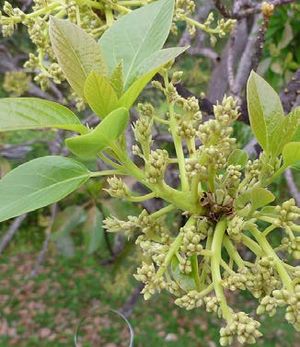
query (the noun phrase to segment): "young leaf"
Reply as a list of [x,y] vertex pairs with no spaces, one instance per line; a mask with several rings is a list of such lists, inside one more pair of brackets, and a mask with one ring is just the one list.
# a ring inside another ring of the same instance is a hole
[[175,255],[172,259],[171,264],[171,270],[172,276],[180,288],[186,291],[189,291],[195,289],[195,282],[193,276],[190,274],[185,274],[181,272],[179,266],[179,262],[176,256]]
[[264,188],[256,187],[252,189],[247,191],[241,195],[236,199],[236,204],[237,208],[243,208],[248,202],[251,203],[252,211],[256,210],[266,205],[275,200],[275,196],[269,191]]
[[123,108],[119,108],[111,113],[93,130],[88,134],[67,139],[66,143],[71,152],[80,157],[89,158],[93,158],[100,152],[105,148],[110,146],[123,132],[126,128],[128,123],[129,117],[129,113],[127,109]]
[[300,141],[300,107],[295,108],[292,112],[291,112],[289,116],[294,115],[295,115],[295,116],[297,120],[297,128],[292,139],[290,139],[294,142]]
[[85,80],[91,71],[95,71],[103,75],[106,75],[106,66],[102,57],[100,48],[96,41],[88,34],[84,32],[81,28],[67,20],[63,20],[51,17],[49,30],[50,38],[53,50],[61,68],[63,71],[66,78],[73,89],[80,97],[84,97],[83,89]]
[[[133,104],[144,88],[160,69],[164,64],[173,59],[187,49],[185,48],[169,48],[171,49],[166,49],[156,52],[148,59],[145,60],[137,70],[135,75],[135,79],[136,79],[122,96],[119,101],[119,105],[129,109]],[[137,76],[142,75],[139,77]]]
[[138,77],[143,76],[153,71],[157,71],[163,66],[170,61],[174,59],[185,51],[188,47],[174,47],[160,50],[155,52],[148,57],[133,71],[131,79],[130,78],[125,86],[126,90]]
[[123,61],[124,80],[125,86],[130,79],[135,69],[139,65],[154,52],[160,50],[163,46],[168,36],[172,22],[174,6],[174,0],[160,0],[135,10],[116,21],[101,37],[99,41],[100,46],[110,73],[111,73],[120,62]]
[[244,150],[236,149],[229,155],[227,164],[230,165],[239,165],[243,168],[246,164],[248,160],[248,154]]
[[297,131],[299,124],[300,118],[300,114],[294,113],[293,112],[282,119],[278,121],[278,124],[276,128],[273,132],[269,137],[269,147],[274,157],[276,157],[281,154],[284,147],[287,143],[291,142],[295,135]]
[[57,156],[48,156],[35,159],[19,166],[15,169],[11,171],[0,180],[0,198],[3,203],[0,208],[0,222],[25,213],[29,212],[56,202],[62,199],[88,180],[90,176],[90,172],[80,163],[68,158]]
[[8,131],[26,129],[53,128],[63,129],[78,132],[82,134],[87,133],[87,128],[82,125],[74,113],[67,108],[57,103],[37,98],[4,98],[0,100],[0,131]]
[[287,167],[288,167],[294,164],[299,161],[300,161],[300,142],[290,142],[284,146],[282,154],[283,158],[284,166]]
[[118,107],[118,98],[108,78],[93,71],[89,75],[86,80],[84,87],[84,94],[85,98],[92,109],[98,115],[103,118],[106,116]]
[[266,152],[272,152],[272,148],[269,148],[269,139],[273,134],[274,130],[278,124],[284,117],[284,113],[279,96],[265,80],[253,71],[252,71],[247,84],[247,97],[249,116],[251,127],[254,134],[259,143]]
[[77,226],[85,222],[86,218],[86,214],[84,209],[80,206],[69,206],[63,210],[58,213],[55,218],[52,229],[51,240],[54,241],[58,241],[59,239],[69,235]]
[[124,88],[123,73],[123,63],[121,62],[122,63],[118,64],[112,73],[110,80],[111,83],[119,99],[123,93]]
[[102,214],[96,206],[93,206],[88,212],[88,216],[86,222],[83,227],[83,231],[87,254],[92,254],[100,248],[103,243],[104,239],[103,220]]

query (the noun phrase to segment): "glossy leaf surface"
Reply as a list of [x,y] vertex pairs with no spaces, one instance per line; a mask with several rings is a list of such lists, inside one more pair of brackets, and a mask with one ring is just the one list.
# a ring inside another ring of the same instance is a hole
[[109,146],[123,133],[127,126],[129,118],[129,113],[127,109],[123,108],[119,108],[111,113],[93,130],[88,134],[67,139],[66,143],[69,149],[76,155],[80,157],[86,158],[94,158],[100,152],[105,148]]
[[57,128],[78,132],[85,134],[88,130],[80,122],[80,121],[72,111],[65,107],[59,104],[54,102],[36,98],[4,98],[0,100],[0,131],[8,131],[26,129]]
[[88,75],[92,70],[101,74],[106,74],[106,66],[103,59],[100,48],[95,40],[78,26],[67,20],[63,20],[52,17],[51,16],[49,34],[50,32],[50,38],[55,55],[64,74],[70,85],[79,96],[83,97],[84,95],[83,90],[85,81]]
[[84,94],[85,98],[93,111],[98,115],[103,118],[115,109],[117,108],[118,104],[118,98],[115,91],[108,78],[95,72],[91,72],[87,78],[84,87]]
[[62,199],[75,190],[81,185],[88,180],[90,176],[90,172],[80,163],[68,158],[57,156],[48,156],[35,159],[19,166],[15,169],[11,171],[0,180],[0,198],[2,202],[0,209],[0,222],[8,219],[37,209],[49,205]]
[[100,46],[110,73],[111,73],[120,62],[123,62],[124,81],[125,86],[132,77],[137,66],[138,66],[153,53],[162,48],[168,36],[172,22],[174,6],[174,0],[160,0],[133,11],[117,20],[102,36],[99,41]]

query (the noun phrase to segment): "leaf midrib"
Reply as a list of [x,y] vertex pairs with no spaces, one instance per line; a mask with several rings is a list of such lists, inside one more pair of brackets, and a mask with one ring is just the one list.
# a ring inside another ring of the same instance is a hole
[[[74,177],[68,179],[51,185],[29,194],[22,198],[17,200],[18,205],[19,204],[23,201],[27,199],[31,198],[38,194],[45,192],[50,189],[53,189],[53,187],[69,183],[75,180],[81,181],[81,180],[89,178],[91,174],[89,171],[87,174]],[[10,209],[13,205],[16,200],[7,205],[8,204],[6,204],[4,209],[1,209],[0,207],[0,216],[4,212]],[[20,213],[21,215],[23,212],[23,210],[26,211],[26,208],[25,210],[23,209]],[[0,220],[0,221],[5,220],[0,217]],[[44,205],[40,206],[42,207],[46,205]],[[45,204],[47,205],[48,203]]]

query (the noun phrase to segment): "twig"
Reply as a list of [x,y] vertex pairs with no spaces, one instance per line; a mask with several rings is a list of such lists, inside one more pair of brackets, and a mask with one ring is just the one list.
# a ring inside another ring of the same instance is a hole
[[227,9],[225,5],[224,5],[222,0],[213,0],[213,1],[215,5],[215,6],[222,15],[223,17],[228,18],[232,18],[232,13]]
[[3,237],[0,244],[0,254],[3,252],[13,238],[16,233],[19,229],[22,223],[25,219],[27,215],[28,214],[25,214],[18,217],[13,221],[5,235]]
[[38,273],[39,269],[43,263],[47,252],[51,235],[51,233],[53,225],[57,212],[57,204],[53,204],[51,207],[51,212],[50,221],[45,233],[46,235],[42,248],[39,254],[33,269],[32,270],[30,274],[29,278],[35,277]]
[[129,317],[131,314],[140,296],[140,294],[144,286],[144,285],[140,283],[137,286],[133,291],[132,293],[121,309],[121,311],[124,315],[125,317]]
[[300,207],[300,192],[299,192],[294,180],[291,169],[287,169],[284,174],[287,184],[288,187],[291,194],[295,200],[298,207]]
[[282,101],[283,107],[286,112],[290,112],[293,107],[294,106],[298,96],[300,95],[300,69],[298,69],[290,81],[284,89],[280,96]]
[[[233,14],[233,18],[239,19],[243,18],[256,14],[260,13],[261,11],[262,4],[257,4],[257,5],[239,12],[240,13],[235,13]],[[295,2],[295,0],[275,0],[268,2],[271,4],[275,7],[279,7],[278,6],[290,4]]]

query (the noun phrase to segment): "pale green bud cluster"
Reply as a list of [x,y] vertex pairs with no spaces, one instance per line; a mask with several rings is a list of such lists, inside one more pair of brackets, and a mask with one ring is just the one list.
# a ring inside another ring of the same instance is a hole
[[275,290],[273,293],[274,298],[276,298],[279,306],[287,306],[286,310],[286,314],[285,317],[288,322],[294,326],[297,331],[300,331],[300,284],[296,284],[294,288],[294,292],[292,293],[288,291],[283,289],[281,290]]
[[199,158],[195,158],[187,160],[185,167],[186,169],[187,175],[191,178],[197,175],[198,175],[203,179],[207,179],[208,173],[207,167],[204,166],[199,163]]
[[232,291],[234,291],[238,289],[241,290],[245,290],[248,279],[247,275],[243,273],[239,272],[239,273],[232,274],[228,274],[223,280],[222,283],[224,287],[229,289]]
[[217,313],[219,317],[220,315],[221,317],[220,312],[221,314],[220,310],[219,301],[216,296],[207,296],[203,298],[204,304],[205,302],[206,311],[209,313]]
[[149,182],[149,183],[154,184],[162,181],[163,179],[167,164],[168,164],[168,157],[169,159],[168,152],[165,150],[157,149],[156,151],[152,150],[146,165],[146,177]]
[[124,232],[127,236],[131,237],[138,228],[138,217],[128,216],[128,220],[126,221],[122,221],[118,219],[115,217],[108,217],[103,221],[104,225],[104,228],[109,232],[114,232],[112,233],[119,232]]
[[197,255],[199,255],[203,249],[203,247],[200,242],[203,238],[196,228],[196,226],[192,226],[188,227],[184,227],[180,229],[183,234],[183,241],[180,250],[188,256]]
[[233,218],[229,220],[227,232],[229,236],[229,237],[238,242],[240,242],[241,241],[242,233],[245,221],[244,220],[244,219],[237,215],[235,216],[233,216]]
[[259,306],[258,306],[256,311],[258,315],[265,314],[265,313],[272,317],[273,316],[275,315],[278,304],[276,299],[274,297],[267,295],[261,299]]
[[192,271],[192,265],[190,259],[189,259],[185,257],[179,257],[179,269],[181,273],[186,274],[190,274]]
[[225,327],[220,330],[220,337],[221,335],[220,342],[221,346],[230,346],[233,342],[234,337],[236,337],[238,341],[242,344],[252,344],[256,343],[256,339],[263,335],[259,332],[260,323],[256,321],[243,312],[234,313],[231,321]]
[[300,208],[296,206],[295,199],[291,199],[285,202],[280,206],[279,205],[275,207],[278,217],[277,221],[278,225],[284,228],[291,226],[295,223],[294,222],[300,218]]
[[203,299],[201,294],[195,290],[193,290],[188,292],[185,295],[175,300],[175,304],[179,306],[188,310],[190,310],[201,307],[203,304]]
[[152,118],[155,114],[155,110],[153,106],[149,103],[139,103],[137,109],[138,107],[138,111],[141,117],[147,117]]
[[107,181],[109,185],[109,189],[105,189],[112,197],[123,198],[125,198],[129,196],[130,195],[129,190],[125,183],[120,179],[115,176],[107,179]]
[[20,70],[21,71],[10,71],[5,73],[3,85],[3,89],[7,92],[12,96],[16,96],[17,97],[22,95],[28,91],[30,86],[31,78],[24,71]]
[[139,118],[136,122],[133,127],[134,134],[136,141],[143,145],[148,145],[149,147],[151,143],[152,119],[148,117],[144,116]]
[[137,274],[133,276],[139,281],[143,283],[144,283],[144,287],[142,291],[141,292],[144,296],[144,300],[149,300],[154,293],[159,292],[166,287],[166,283],[162,277],[157,277],[153,263],[149,264],[143,262],[141,268],[140,266],[137,270]]
[[231,125],[235,120],[237,120],[240,114],[237,99],[236,99],[231,96],[227,97],[225,95],[222,101],[222,102],[214,106],[214,114],[216,119],[223,127],[227,127]]
[[295,236],[294,238],[290,238],[286,237],[282,239],[281,244],[282,242],[282,245],[286,246],[288,253],[292,255],[294,259],[300,260],[300,236]]

